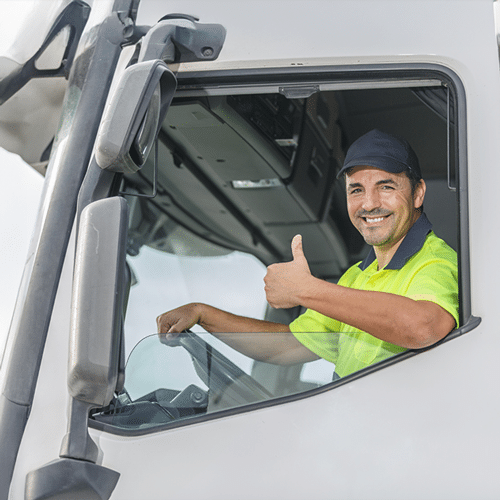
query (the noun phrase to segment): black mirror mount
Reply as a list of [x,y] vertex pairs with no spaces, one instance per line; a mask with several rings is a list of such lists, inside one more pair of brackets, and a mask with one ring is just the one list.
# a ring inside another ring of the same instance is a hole
[[179,14],[171,14],[163,18],[147,32],[144,38],[139,56],[139,61],[155,59],[161,59],[166,62],[171,63],[203,61],[209,61],[217,59],[222,49],[227,31],[221,24],[206,24],[198,23],[196,18]]
[[138,57],[138,62],[130,66],[125,70],[117,87],[105,110],[96,140],[95,159],[101,169],[121,173],[134,173],[143,167],[155,142],[162,123],[176,90],[177,82],[175,75],[168,67],[166,63],[212,60],[217,59],[224,43],[226,31],[223,26],[216,24],[201,24],[189,16],[169,15],[162,19],[144,35]]

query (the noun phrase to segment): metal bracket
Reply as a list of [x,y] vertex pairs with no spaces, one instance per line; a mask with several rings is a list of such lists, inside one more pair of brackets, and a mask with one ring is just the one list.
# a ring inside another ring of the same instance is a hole
[[121,196],[129,196],[147,198],[155,198],[157,194],[158,190],[157,185],[158,187],[158,138],[156,138],[154,148],[154,153],[153,176],[153,181],[152,190],[151,194],[141,193],[137,192],[120,190],[118,194]]
[[177,14],[172,14],[164,18],[148,31],[143,40],[138,58],[139,62],[155,59],[160,59],[168,63],[180,62],[207,61],[215,60],[219,55],[225,39],[226,31],[222,25],[216,24],[205,24],[197,23],[195,18]]
[[25,487],[25,500],[45,500],[49,499],[82,500],[105,500],[109,499],[118,481],[120,474],[108,468],[90,462],[66,458],[62,458],[54,461],[28,474]]

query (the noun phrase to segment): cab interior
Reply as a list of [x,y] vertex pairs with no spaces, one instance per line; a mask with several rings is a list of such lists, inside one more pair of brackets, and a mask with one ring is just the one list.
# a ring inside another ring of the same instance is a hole
[[[291,259],[290,241],[296,233],[302,234],[304,251],[312,273],[317,277],[335,282],[348,267],[363,259],[369,249],[348,218],[344,181],[336,178],[350,144],[363,134],[375,128],[405,137],[416,151],[427,187],[424,209],[436,233],[457,250],[457,197],[454,172],[455,158],[454,125],[448,93],[441,87],[393,87],[387,88],[365,88],[353,90],[320,90],[307,96],[291,97],[279,92],[236,92],[214,95],[200,93],[174,98],[159,133],[157,155],[151,154],[144,168],[123,177],[121,189],[129,202],[128,255],[137,256],[145,246],[163,253],[197,257],[223,256],[235,251],[254,256],[264,265]],[[203,379],[208,388],[203,405],[188,411],[189,416],[307,391],[319,386],[301,378],[303,366],[279,366],[254,360],[248,374],[233,377],[258,385],[267,395],[241,396],[241,383],[222,383],[225,396],[211,397],[209,364],[202,355],[191,355],[195,367],[205,366]],[[170,409],[174,401],[201,392],[198,386],[175,392],[165,385],[133,401],[127,396],[118,396],[137,406],[159,405]],[[277,310],[267,306],[263,319],[289,324],[300,312],[300,308]],[[157,408],[154,419],[159,421],[145,426],[162,425],[170,420]],[[166,393],[170,401],[158,402]],[[161,348],[152,345],[151,354]],[[105,421],[109,417],[94,417]],[[330,382],[334,372],[332,364]]]
[[248,252],[266,264],[291,259],[290,242],[295,234],[302,234],[305,253],[313,275],[335,281],[352,264],[362,259],[367,251],[365,243],[350,222],[347,212],[343,179],[335,179],[349,145],[360,136],[374,128],[405,137],[416,151],[427,186],[425,212],[433,224],[436,233],[457,250],[457,211],[456,194],[448,171],[453,160],[450,154],[449,124],[443,110],[422,99],[422,94],[434,91],[437,96],[442,89],[384,88],[317,92],[306,98],[288,98],[281,94],[245,94],[186,97],[174,99],[159,134],[156,181],[153,154],[140,172],[125,177],[125,190],[149,194],[156,182],[158,193],[153,199],[142,199],[134,205],[130,230],[130,252],[137,252],[145,244],[170,252],[168,235],[177,227],[179,235],[191,233],[191,244],[185,240],[186,251],[213,252],[218,248]]

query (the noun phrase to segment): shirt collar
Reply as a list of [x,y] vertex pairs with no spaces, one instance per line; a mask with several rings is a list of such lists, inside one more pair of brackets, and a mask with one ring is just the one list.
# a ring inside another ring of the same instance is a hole
[[[389,263],[385,267],[385,269],[400,270],[410,258],[422,248],[428,233],[432,230],[432,225],[424,213],[422,214],[413,225],[408,232]],[[376,258],[373,247],[372,247],[368,255],[359,265],[360,268],[363,272]]]

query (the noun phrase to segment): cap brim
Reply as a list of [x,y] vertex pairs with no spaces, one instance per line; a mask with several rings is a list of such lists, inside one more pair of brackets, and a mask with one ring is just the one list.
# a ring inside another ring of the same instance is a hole
[[409,169],[407,165],[403,163],[393,159],[385,157],[380,157],[368,156],[366,157],[357,158],[354,160],[349,162],[343,166],[337,175],[337,179],[346,171],[352,168],[362,166],[379,168],[380,169],[392,173],[400,173],[404,171]]

